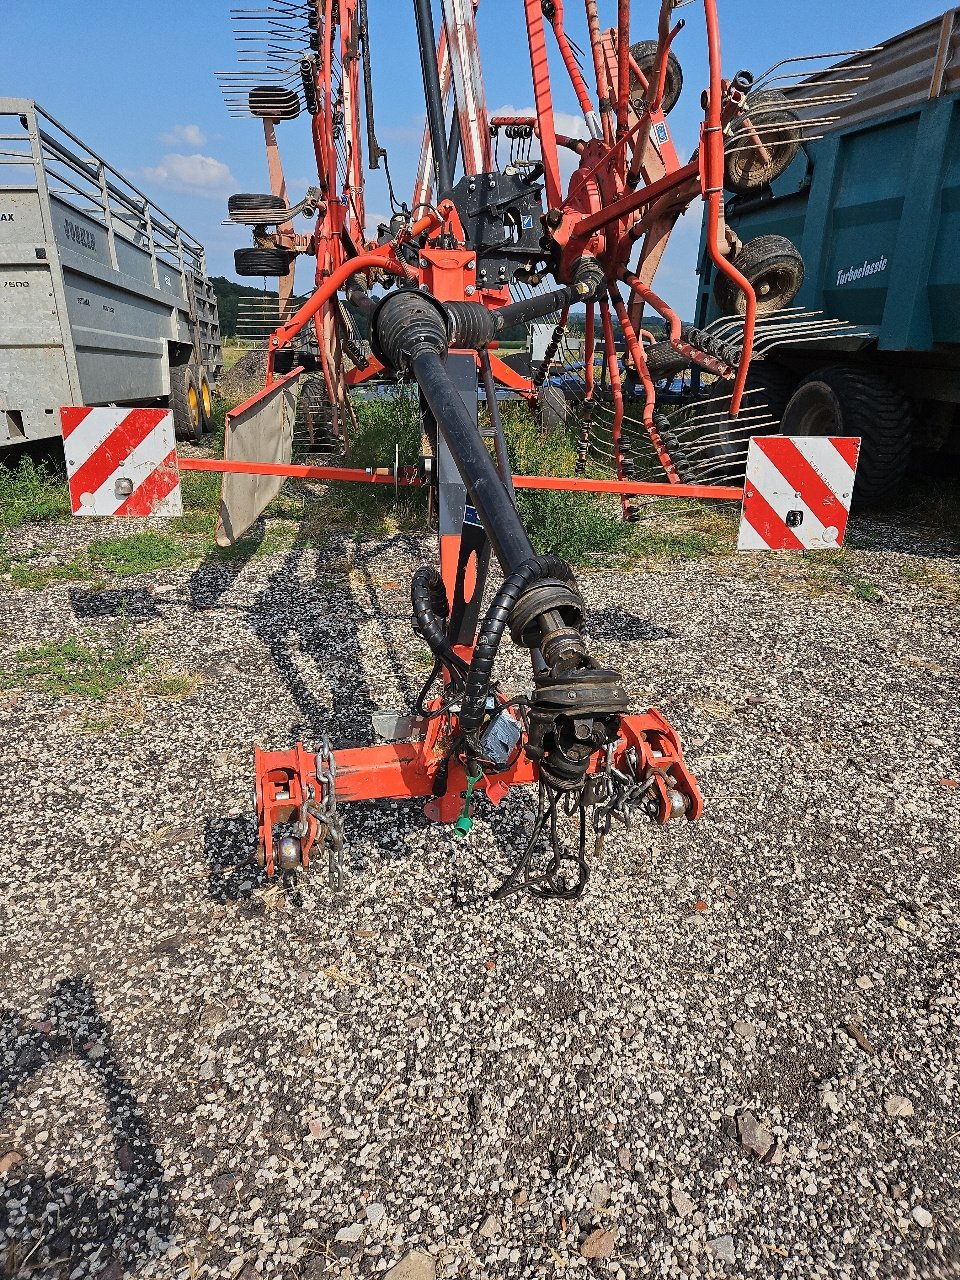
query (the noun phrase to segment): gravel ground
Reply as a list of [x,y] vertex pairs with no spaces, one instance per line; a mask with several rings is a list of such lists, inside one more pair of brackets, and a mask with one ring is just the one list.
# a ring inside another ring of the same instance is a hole
[[[813,591],[800,562],[728,558],[582,576],[596,656],[623,666],[637,706],[657,705],[679,726],[708,802],[697,827],[614,829],[582,902],[492,904],[477,897],[518,855],[529,798],[515,794],[496,814],[486,806],[466,848],[425,823],[415,802],[349,808],[349,889],[334,901],[318,877],[289,894],[270,892],[252,865],[252,742],[280,747],[330,731],[336,743],[370,741],[369,711],[401,705],[423,678],[423,648],[408,630],[410,571],[433,553],[409,539],[186,567],[91,590],[70,584],[0,593],[4,668],[22,646],[75,633],[96,641],[126,627],[150,640],[155,661],[197,687],[180,701],[121,694],[94,706],[17,688],[2,695],[0,796],[7,835],[0,850],[0,1274],[43,1277],[405,1277],[663,1276],[960,1277],[960,1125],[957,1028],[960,811],[957,646],[956,547],[877,527],[851,566],[879,589],[878,599]],[[78,525],[20,531],[7,541],[64,559],[93,534]],[[502,663],[523,684],[521,654]]]

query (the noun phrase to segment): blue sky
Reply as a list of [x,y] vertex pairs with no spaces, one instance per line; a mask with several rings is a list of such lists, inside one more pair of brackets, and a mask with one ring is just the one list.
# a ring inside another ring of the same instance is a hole
[[[33,98],[148,193],[206,245],[211,273],[233,276],[232,250],[248,242],[242,230],[221,226],[229,193],[265,189],[265,160],[259,123],[228,116],[214,73],[236,67],[229,0],[165,0],[158,4],[113,0],[0,0],[0,95]],[[867,46],[944,12],[945,0],[874,0],[869,6],[814,0],[788,7],[769,0],[721,0],[724,66],[729,75],[742,66],[758,72],[785,56]],[[422,95],[411,5],[405,0],[369,0],[379,138],[388,149],[398,195],[410,198],[422,128]],[[521,0],[481,0],[478,23],[489,109],[530,108],[532,99]],[[701,5],[692,2],[681,14],[688,22],[676,45],[685,72],[685,91],[670,121],[681,153],[687,156],[696,146],[699,94],[707,79]],[[677,230],[658,278],[660,290],[684,314],[692,314],[699,213],[696,205]],[[280,135],[291,192],[299,192],[315,178],[307,123],[284,124]],[[653,0],[633,0],[634,38],[652,38],[659,5]],[[389,210],[382,176],[370,174],[367,207],[375,216]],[[581,4],[566,0],[570,34],[586,48]],[[611,26],[617,17],[615,0],[600,0],[601,22]],[[571,92],[558,92],[558,108],[574,111]],[[298,288],[309,288],[310,270],[305,262],[298,273]],[[233,0],[249,9],[259,0]],[[561,68],[554,85],[566,88]]]

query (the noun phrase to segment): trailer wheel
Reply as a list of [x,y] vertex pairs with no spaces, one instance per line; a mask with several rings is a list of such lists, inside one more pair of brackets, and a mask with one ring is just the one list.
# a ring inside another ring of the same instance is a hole
[[[725,143],[725,187],[736,194],[748,194],[770,184],[784,172],[794,160],[800,148],[801,132],[799,117],[789,108],[784,94],[771,90],[747,96],[744,114],[749,118],[751,129],[742,117],[735,120]],[[767,154],[765,159],[754,137],[755,132]]]
[[257,86],[250,91],[248,99],[250,113],[255,117],[277,121],[296,120],[299,116],[301,108],[300,97],[296,91],[275,86]]
[[235,251],[235,270],[238,275],[246,277],[284,277],[289,275],[294,255],[285,249],[246,248]]
[[[782,236],[764,235],[746,243],[732,261],[732,265],[753,285],[757,295],[757,312],[761,315],[779,310],[788,305],[800,290],[804,279],[804,267],[802,257],[792,242]],[[746,306],[744,294],[734,282],[718,270],[714,286],[714,296],[721,311],[727,315],[745,315]]]
[[203,421],[201,396],[194,373],[188,365],[172,366],[170,371],[171,383],[170,404],[173,414],[175,433],[177,440],[196,442],[201,438],[203,430]]
[[213,430],[213,407],[211,387],[205,371],[201,370],[197,379],[203,432],[208,433]]
[[909,464],[912,439],[912,414],[909,401],[897,386],[878,374],[846,366],[831,366],[814,372],[802,381],[787,406],[781,422],[780,434],[795,436],[859,436],[862,440],[855,490],[858,500],[875,501],[889,495],[903,480]]
[[228,212],[230,216],[241,214],[248,215],[262,213],[267,215],[279,211],[284,211],[287,207],[286,202],[280,197],[269,194],[240,193],[230,196],[228,200]]
[[[682,91],[683,79],[681,64],[671,51],[668,55],[668,63],[662,108],[664,114],[669,114],[676,105]],[[631,45],[631,55],[648,81],[654,70],[658,45],[658,41],[642,41]],[[630,93],[631,99],[635,104],[647,100],[647,96],[635,74],[631,73]]]

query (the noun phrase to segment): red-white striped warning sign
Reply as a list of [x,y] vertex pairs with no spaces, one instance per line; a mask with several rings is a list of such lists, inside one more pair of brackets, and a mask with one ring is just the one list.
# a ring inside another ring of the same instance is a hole
[[751,438],[749,447],[738,550],[784,549],[791,550],[838,548],[843,545],[853,491],[860,446],[860,438],[772,436]]
[[182,514],[182,501],[172,413],[164,409],[145,409],[65,407],[60,410],[73,514],[81,516],[144,516],[155,514],[170,516]]

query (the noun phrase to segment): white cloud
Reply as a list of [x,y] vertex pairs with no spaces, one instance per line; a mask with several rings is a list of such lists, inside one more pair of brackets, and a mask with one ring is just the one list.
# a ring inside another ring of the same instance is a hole
[[212,157],[197,153],[190,155],[172,153],[165,155],[158,166],[144,169],[142,175],[145,181],[180,192],[216,198],[236,189],[237,181],[226,164]]
[[194,124],[177,125],[168,133],[161,135],[160,141],[166,145],[173,146],[184,146],[196,148],[202,147],[207,142],[207,137],[198,125]]
[[369,212],[366,215],[366,225],[365,232],[368,239],[372,240],[376,240],[378,233],[379,224],[389,224],[390,220],[390,215],[385,213]]

